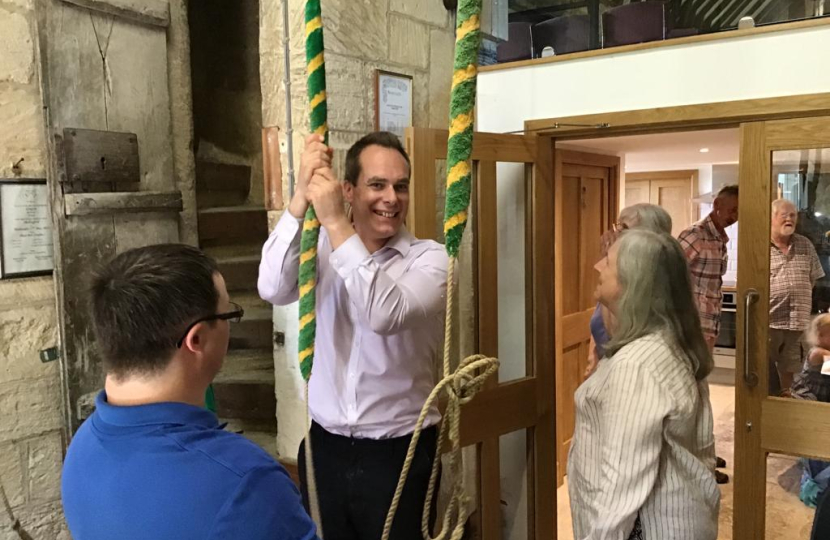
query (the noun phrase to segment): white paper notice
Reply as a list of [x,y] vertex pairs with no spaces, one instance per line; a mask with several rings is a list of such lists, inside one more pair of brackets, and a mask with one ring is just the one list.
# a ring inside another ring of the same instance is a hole
[[16,274],[48,271],[53,269],[53,250],[51,220],[48,205],[48,193],[46,184],[4,183],[0,185],[0,226],[2,230],[2,267],[0,271],[4,277]]
[[381,74],[379,78],[378,91],[378,123],[380,131],[389,131],[400,137],[403,137],[405,128],[411,125],[412,112],[411,108],[412,98],[412,80],[410,79]]

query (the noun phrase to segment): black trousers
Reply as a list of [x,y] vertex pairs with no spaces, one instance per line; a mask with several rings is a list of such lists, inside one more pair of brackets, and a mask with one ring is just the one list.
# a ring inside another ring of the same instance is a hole
[[[317,490],[324,540],[380,540],[386,518],[406,456],[411,436],[380,440],[350,438],[329,433],[316,423],[312,423],[310,432]],[[430,474],[436,451],[437,428],[432,426],[421,433],[390,535],[391,540],[422,540],[421,521]],[[309,509],[306,476],[304,440],[299,449],[298,464],[304,506]],[[435,507],[430,509],[430,530],[435,525]]]

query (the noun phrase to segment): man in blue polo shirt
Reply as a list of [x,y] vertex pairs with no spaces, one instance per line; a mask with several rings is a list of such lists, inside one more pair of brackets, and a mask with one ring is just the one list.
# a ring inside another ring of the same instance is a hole
[[67,522],[74,540],[215,540],[222,539],[303,540],[316,538],[314,524],[303,509],[298,491],[283,468],[264,451],[239,435],[223,431],[214,414],[204,408],[205,390],[221,368],[229,341],[229,322],[243,316],[241,308],[229,301],[226,285],[214,261],[195,248],[182,245],[156,245],[128,251],[118,256],[95,275],[91,289],[92,320],[107,375],[104,389],[96,399],[96,411],[79,429],[68,450],[63,470],[62,497]]

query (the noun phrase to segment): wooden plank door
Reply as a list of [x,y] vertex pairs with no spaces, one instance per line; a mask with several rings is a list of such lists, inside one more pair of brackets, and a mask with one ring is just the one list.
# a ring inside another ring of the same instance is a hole
[[[826,173],[830,164],[830,116],[748,123],[741,125],[741,149],[739,183],[741,187],[738,268],[739,305],[737,321],[734,506],[733,539],[738,540],[781,538],[783,529],[793,534],[800,531],[799,538],[809,538],[814,512],[798,500],[798,481],[782,494],[781,479],[785,471],[797,479],[801,472],[800,457],[830,461],[830,403],[820,402],[827,397],[818,395],[818,400],[781,398],[768,395],[771,373],[769,355],[771,248],[771,201],[781,195],[795,203],[798,210],[797,234],[802,234],[815,247],[826,276],[818,280],[813,289],[812,312],[825,311],[830,299],[830,240],[830,222],[825,218],[830,212],[830,203],[823,193],[830,187],[830,177]],[[795,193],[790,189],[779,191],[778,170],[792,168],[804,171]]]
[[653,180],[650,185],[651,197],[651,203],[660,206],[666,210],[672,218],[672,236],[676,237],[693,222],[692,211],[692,184],[690,179],[681,179],[677,180]]
[[629,179],[629,175],[626,175],[625,190],[624,206],[629,206],[642,203],[649,203],[651,194],[650,189],[650,181],[646,180],[633,180]]
[[93,397],[103,385],[103,372],[86,308],[86,291],[91,268],[120,252],[141,245],[179,241],[178,211],[182,208],[181,194],[176,189],[173,162],[170,101],[168,87],[167,33],[170,9],[166,0],[147,0],[141,8],[132,8],[121,2],[78,0],[47,0],[44,6],[45,17],[40,21],[43,93],[47,109],[47,134],[50,164],[48,179],[56,238],[56,272],[65,416],[69,436],[90,411]]
[[649,203],[658,205],[664,208],[672,218],[672,235],[676,236],[694,222],[697,218],[697,206],[692,200],[697,196],[698,186],[698,170],[677,170],[673,171],[659,171],[628,173],[625,176],[626,182],[624,207],[640,203]]
[[556,262],[554,280],[556,284],[556,310],[555,321],[556,335],[557,465],[557,486],[562,484],[567,468],[567,458],[575,427],[574,393],[582,381],[587,362],[590,331],[589,323],[596,304],[594,293],[597,282],[597,274],[594,268],[600,257],[600,236],[612,226],[616,213],[620,162],[618,157],[561,150],[557,150],[555,166],[556,207]]
[[[553,331],[553,213],[552,140],[544,137],[474,133],[472,155],[474,178],[470,225],[465,233],[473,243],[472,296],[475,302],[472,332],[475,352],[498,357],[501,363],[498,376],[491,379],[487,387],[461,409],[461,445],[475,447],[477,496],[470,529],[474,538],[516,540],[552,539],[556,535]],[[405,136],[412,163],[411,199],[408,226],[417,237],[440,239],[438,223],[443,212],[442,194],[445,178],[435,170],[442,169],[447,149],[447,130],[409,128]],[[457,286],[463,295],[464,284]]]

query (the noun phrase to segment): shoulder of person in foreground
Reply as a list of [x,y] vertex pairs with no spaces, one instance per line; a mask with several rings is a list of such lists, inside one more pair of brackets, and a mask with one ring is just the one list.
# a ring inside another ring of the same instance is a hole
[[302,506],[299,491],[284,468],[263,450],[243,437],[232,433],[225,433],[209,451],[212,458],[232,470],[240,479],[236,488],[229,496],[217,515],[209,536],[210,540],[227,540],[244,538],[248,540],[268,540],[276,538],[287,540],[311,540],[317,538],[315,525]]
[[659,331],[641,337],[625,345],[614,356],[616,368],[622,370],[636,368],[642,369],[658,385],[666,390],[673,400],[682,396],[684,387],[688,392],[696,391],[693,369],[671,343]]

